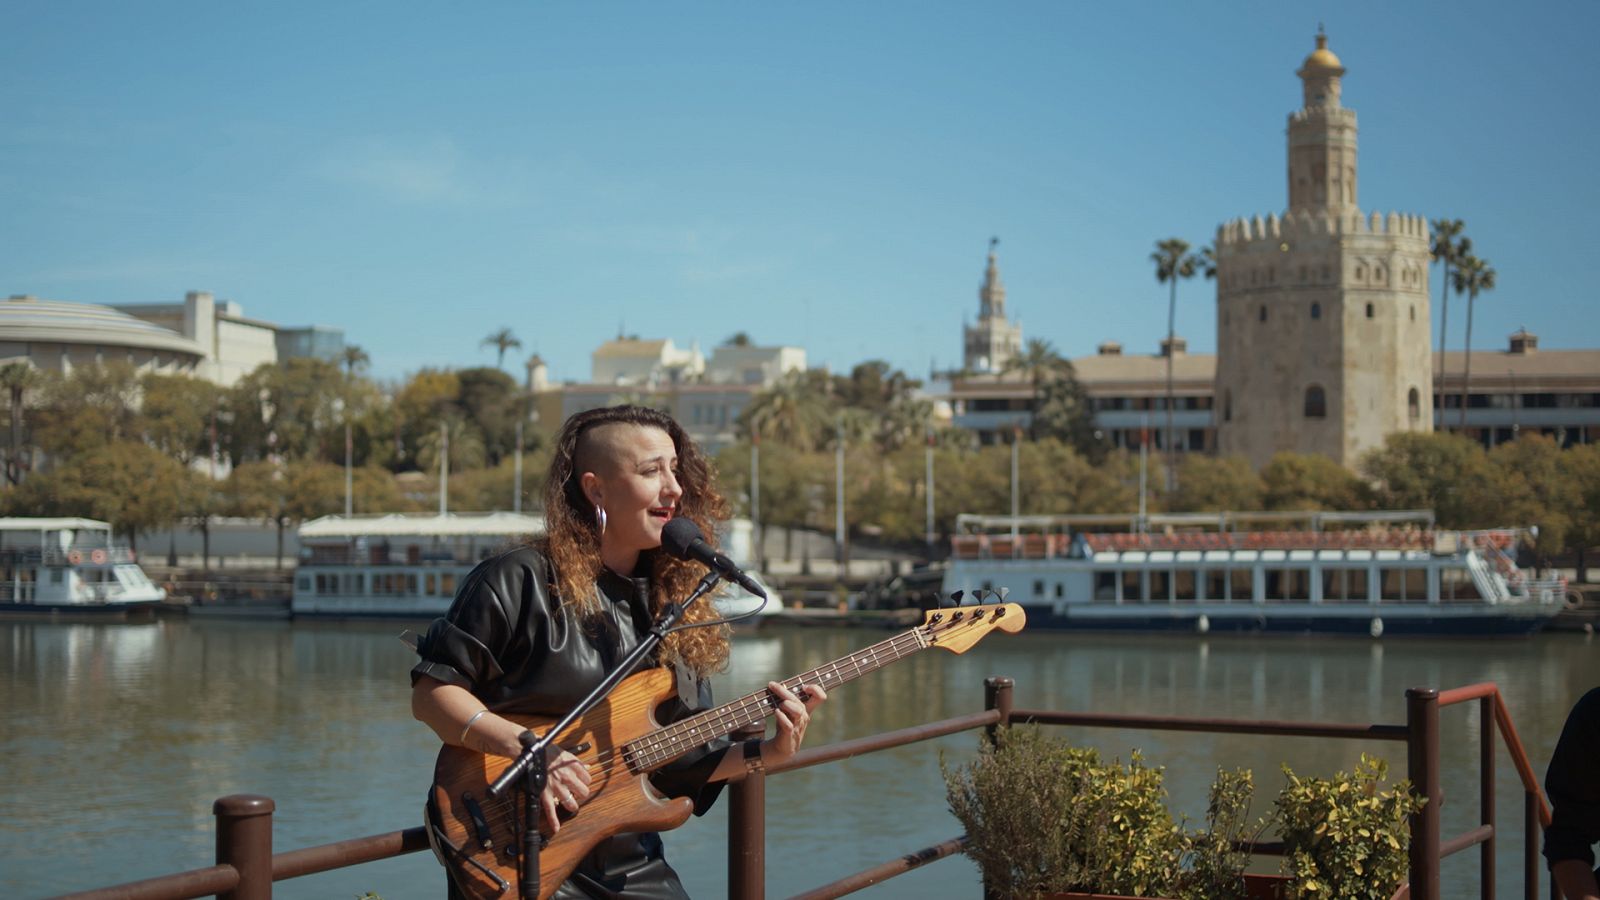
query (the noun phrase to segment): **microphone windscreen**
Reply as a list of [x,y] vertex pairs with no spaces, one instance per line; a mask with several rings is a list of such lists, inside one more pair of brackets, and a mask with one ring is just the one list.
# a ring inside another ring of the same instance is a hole
[[704,539],[701,530],[691,519],[684,517],[674,517],[664,525],[662,536],[662,547],[671,555],[680,559],[688,559],[690,546],[697,540]]

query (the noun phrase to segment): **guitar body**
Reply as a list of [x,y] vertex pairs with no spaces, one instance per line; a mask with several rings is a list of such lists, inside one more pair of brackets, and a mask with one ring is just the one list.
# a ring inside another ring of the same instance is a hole
[[[551,895],[596,845],[617,833],[668,830],[682,825],[694,811],[692,799],[662,797],[648,782],[648,773],[630,764],[619,748],[660,728],[654,711],[676,695],[675,677],[667,668],[654,668],[628,677],[601,704],[559,736],[555,746],[569,749],[589,745],[576,755],[590,769],[592,794],[575,815],[563,814],[560,830],[546,842],[540,854],[540,898]],[[474,900],[515,896],[520,874],[522,791],[514,788],[497,799],[488,798],[487,788],[513,761],[447,744],[437,757],[429,805],[430,839],[461,890]],[[506,718],[542,734],[556,720],[512,715]]]

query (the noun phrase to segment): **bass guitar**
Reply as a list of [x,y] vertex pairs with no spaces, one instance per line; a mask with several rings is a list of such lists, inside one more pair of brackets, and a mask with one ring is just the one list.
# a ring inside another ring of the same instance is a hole
[[[764,722],[776,700],[766,689],[663,726],[654,711],[677,694],[675,675],[659,666],[624,679],[607,699],[557,738],[556,744],[572,751],[589,770],[591,795],[576,814],[564,815],[558,833],[545,839],[539,856],[540,898],[550,896],[597,844],[618,833],[667,830],[683,825],[694,809],[690,798],[665,798],[650,786],[648,774],[709,741]],[[463,893],[476,900],[513,896],[519,876],[523,801],[517,790],[491,799],[486,789],[513,760],[447,744],[438,754],[428,806],[430,842]],[[809,683],[830,690],[921,650],[937,647],[961,654],[994,629],[1014,633],[1025,625],[1025,612],[1014,603],[945,608],[928,612],[921,625],[783,682],[791,691]],[[556,720],[512,715],[507,718],[539,733]]]

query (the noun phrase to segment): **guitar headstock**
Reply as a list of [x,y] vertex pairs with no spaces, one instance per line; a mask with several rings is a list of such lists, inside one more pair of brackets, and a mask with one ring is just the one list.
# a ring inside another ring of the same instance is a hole
[[986,605],[974,605],[936,609],[927,612],[921,629],[932,646],[937,646],[955,653],[962,653],[991,631],[996,629],[1010,633],[1020,631],[1026,623],[1025,611],[1017,604],[1002,603]]

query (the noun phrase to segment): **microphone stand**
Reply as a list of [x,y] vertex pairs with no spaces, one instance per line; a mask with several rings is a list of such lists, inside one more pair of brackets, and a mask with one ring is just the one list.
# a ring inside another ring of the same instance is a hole
[[541,837],[538,827],[539,800],[548,778],[547,751],[557,736],[598,705],[658,647],[668,632],[680,621],[688,606],[715,587],[721,580],[722,574],[713,568],[682,603],[669,603],[643,638],[593,690],[558,722],[539,737],[525,731],[521,738],[524,749],[516,759],[487,789],[488,797],[497,798],[521,777],[524,784],[524,813],[526,824],[523,835],[519,892],[521,900],[537,900],[539,893],[539,856]]

